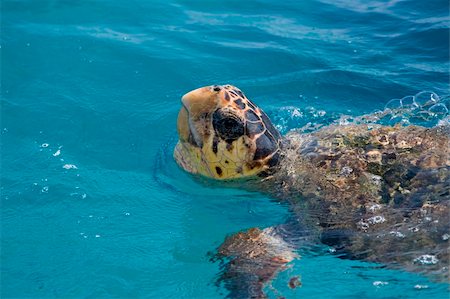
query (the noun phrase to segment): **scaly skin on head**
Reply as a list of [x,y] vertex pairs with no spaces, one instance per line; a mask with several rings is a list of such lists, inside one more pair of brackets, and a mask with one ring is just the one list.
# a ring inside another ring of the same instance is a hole
[[182,97],[183,106],[179,113],[177,124],[179,140],[174,153],[174,157],[179,165],[188,172],[220,180],[250,177],[264,173],[279,162],[280,134],[273,126],[264,112],[253,104],[238,88],[230,85],[221,86],[215,85],[193,90]]

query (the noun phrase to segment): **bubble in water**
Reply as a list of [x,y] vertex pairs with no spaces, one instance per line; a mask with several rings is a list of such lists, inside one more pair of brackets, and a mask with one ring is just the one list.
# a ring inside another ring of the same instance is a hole
[[418,111],[413,117],[413,119],[419,119],[417,120],[427,121],[431,120],[431,116],[429,112],[426,110],[420,110],[422,111]]
[[389,121],[390,126],[391,125],[400,124],[409,124],[409,121],[401,115],[394,115],[396,114],[392,115]]
[[302,117],[303,115],[299,109],[295,108],[292,112],[291,116],[294,117]]
[[402,100],[400,99],[392,99],[385,105],[385,109],[388,109],[393,110],[398,109],[402,107]]
[[448,109],[445,105],[441,103],[437,103],[428,109],[432,116],[441,118],[442,117],[446,116],[448,112]]
[[401,104],[403,107],[407,107],[412,108],[414,109],[419,107],[415,101],[415,97],[413,96],[407,96],[401,99]]
[[433,92],[427,91],[422,91],[424,92],[419,92],[419,93],[415,95],[415,102],[418,106],[422,107],[426,107],[434,104],[438,102],[439,100],[439,96]]
[[400,99],[393,99],[386,104],[384,111],[375,112],[375,113],[357,118],[357,123],[375,123],[392,126],[397,124],[408,125],[412,124],[426,126],[434,126],[438,124],[446,125],[444,119],[448,117],[449,111],[450,96],[446,96],[441,98],[433,92],[427,91],[418,93],[414,96],[407,96]]
[[440,100],[440,98],[436,93],[432,92],[430,97],[432,97],[430,98],[436,102],[439,102]]

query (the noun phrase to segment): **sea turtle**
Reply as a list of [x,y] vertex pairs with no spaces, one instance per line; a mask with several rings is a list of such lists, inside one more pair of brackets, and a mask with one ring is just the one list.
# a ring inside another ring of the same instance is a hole
[[375,262],[391,267],[426,273],[436,279],[449,281],[449,190],[450,182],[449,127],[445,125],[430,128],[418,126],[385,126],[377,124],[330,125],[309,133],[290,132],[283,138],[264,112],[247,98],[239,88],[229,85],[214,85],[194,90],[184,95],[177,123],[179,139],[173,154],[177,162],[185,171],[217,180],[238,181],[247,188],[266,193],[287,204],[292,212],[292,219],[283,224],[263,229],[253,228],[229,236],[219,248],[216,257],[225,257],[228,261],[221,279],[233,297],[265,297],[263,287],[288,263],[297,257],[297,250],[304,236],[321,241],[340,257]]

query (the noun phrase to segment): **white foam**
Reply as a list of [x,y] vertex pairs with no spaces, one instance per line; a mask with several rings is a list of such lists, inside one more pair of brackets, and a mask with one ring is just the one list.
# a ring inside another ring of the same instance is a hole
[[370,218],[366,220],[371,224],[377,224],[385,222],[386,220],[383,215],[378,215],[376,216],[370,217]]
[[388,282],[382,281],[374,281],[373,284],[375,286],[384,286],[389,284]]
[[371,212],[374,212],[381,209],[383,207],[379,204],[374,204],[370,206],[369,209]]
[[412,227],[410,228],[407,229],[413,232],[418,232],[420,229],[417,227]]
[[403,238],[406,236],[404,234],[398,231],[391,231],[390,234],[396,236],[394,237]]
[[353,171],[353,169],[352,168],[348,166],[345,166],[341,169],[340,174],[344,176],[349,176]]
[[66,164],[62,166],[64,169],[78,169],[76,165],[72,164]]
[[430,255],[426,254],[414,259],[414,262],[424,265],[433,265],[438,263],[439,261],[435,255]]
[[364,231],[368,230],[369,226],[369,223],[365,222],[362,220],[360,220],[357,224],[359,229],[363,230]]

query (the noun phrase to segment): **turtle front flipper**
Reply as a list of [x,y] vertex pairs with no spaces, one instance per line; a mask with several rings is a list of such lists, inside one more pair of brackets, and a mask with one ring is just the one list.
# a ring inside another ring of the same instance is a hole
[[219,248],[215,257],[223,261],[223,271],[219,278],[218,283],[223,285],[229,292],[228,297],[233,298],[267,298],[263,288],[268,285],[276,275],[278,273],[288,268],[288,263],[299,257],[294,250],[293,246],[289,245],[276,231],[276,227],[270,227],[265,229],[254,228],[234,234],[226,238],[224,242]]

